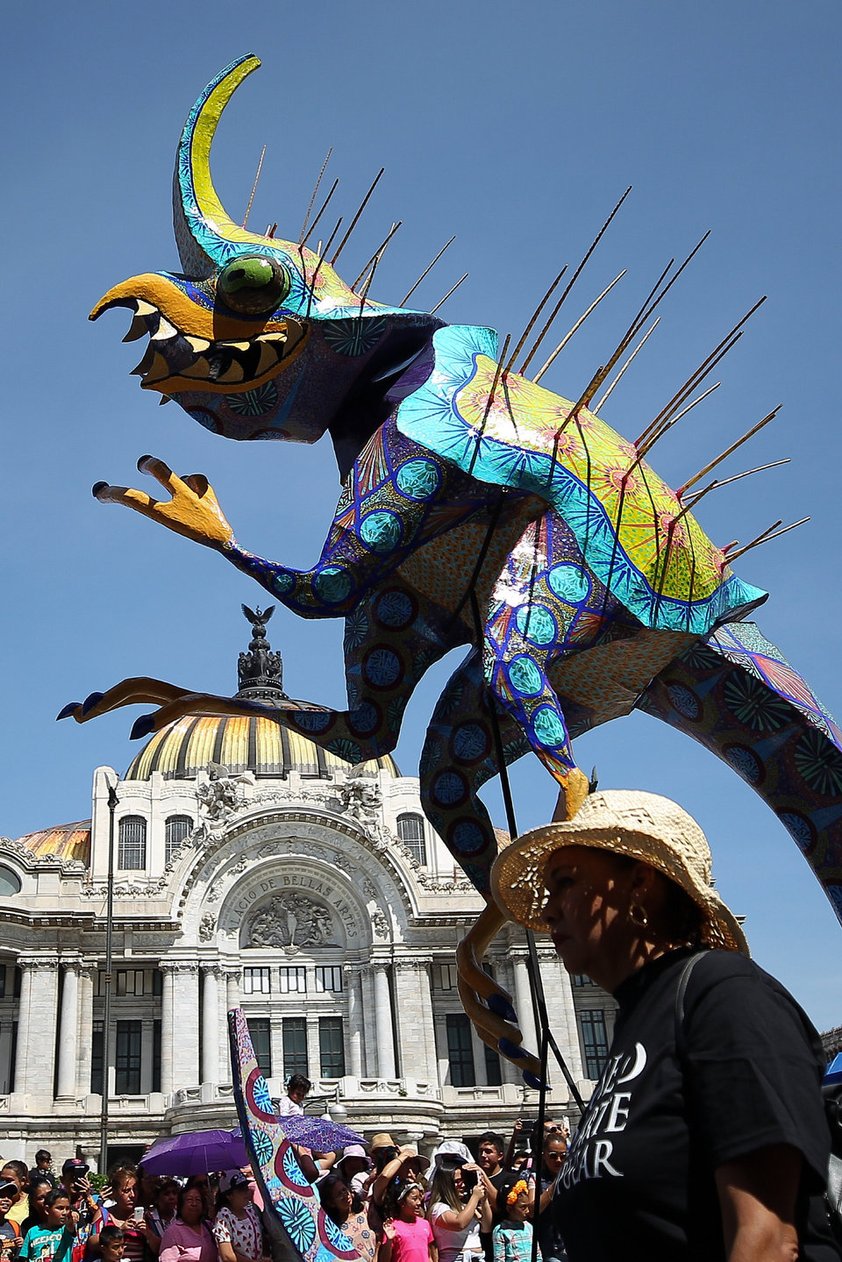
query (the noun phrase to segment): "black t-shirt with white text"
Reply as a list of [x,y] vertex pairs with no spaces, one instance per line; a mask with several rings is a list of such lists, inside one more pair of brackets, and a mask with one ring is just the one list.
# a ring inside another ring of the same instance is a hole
[[823,1197],[830,1142],[819,1088],[824,1064],[819,1038],[805,1014],[781,985],[737,952],[711,951],[695,965],[685,994],[682,1057],[676,1051],[675,994],[689,950],[682,949],[657,959],[627,978],[614,993],[620,1007],[608,1060],[569,1149],[550,1212],[556,1220],[572,1262],[726,1262],[714,1172],[719,1166],[771,1145],[784,1144],[796,1148],[804,1159],[796,1210],[802,1262],[838,1262],[839,1257],[827,1233]]

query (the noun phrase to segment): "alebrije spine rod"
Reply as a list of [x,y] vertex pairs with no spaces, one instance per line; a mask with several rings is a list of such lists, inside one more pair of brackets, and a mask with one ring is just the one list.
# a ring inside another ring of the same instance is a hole
[[533,378],[534,383],[538,384],[543,376],[579,329],[585,322],[600,303],[627,272],[624,268],[601,292],[574,323]]
[[522,374],[526,372],[528,367],[552,325],[562,306],[583,270],[603,236],[631,191],[632,186],[628,186],[605,221],[580,262],[557,302],[534,344],[528,353],[520,370]]
[[336,177],[326,197],[313,221],[302,238],[300,244],[302,248],[315,230],[339,185],[339,179]]
[[402,221],[397,221],[392,224],[390,229],[386,236],[365,264],[356,278],[350,287],[355,292],[358,285],[362,282],[369,268],[372,267],[377,259],[382,256],[395,234],[402,225]]
[[711,491],[719,489],[757,473],[785,465],[791,462],[791,458],[787,457],[760,465],[723,479],[714,479],[704,488],[689,498],[688,505],[692,508]]
[[716,382],[693,399],[674,416],[665,422],[655,431],[638,447],[638,461],[646,456],[655,444],[658,441],[686,415],[718,389],[720,388],[722,382]]
[[242,228],[246,229],[249,216],[252,208],[264,162],[267,149],[266,144],[263,144],[253,183],[243,219]]
[[299,236],[299,244],[303,245],[309,221],[309,217],[318,194],[318,191],[330,160],[333,153],[333,146],[330,146],[321,167],[310,198],[304,218]]
[[471,274],[469,272],[465,272],[446,293],[435,306],[431,308],[430,315],[435,314]]
[[330,265],[334,266],[347,243],[352,233],[364,211],[377,185],[384,174],[385,168],[381,167],[378,173],[372,182],[352,220],[345,234],[330,261]]
[[782,405],[779,404],[739,438],[680,487],[675,493],[680,498],[699,481],[716,467],[720,463],[756,434],[776,417]]
[[661,317],[657,317],[642,339],[624,362],[602,396],[594,406],[593,411],[598,414],[616,387],[620,382],[626,371],[630,367],[640,350],[642,350],[649,338],[660,323]]
[[566,263],[554,279],[535,309],[503,370],[504,377],[510,372],[517,357],[520,353],[540,314],[560,283],[567,270]]
[[399,306],[403,307],[447,250],[453,243],[456,239],[455,233],[438,252],[409,290],[400,301]]
[[807,516],[780,529],[776,529],[781,525],[781,518],[750,542],[726,557],[728,564],[755,547],[779,537],[810,521],[811,517]]
[[502,373],[503,362],[506,358],[511,338],[511,334],[507,334],[504,340],[501,353],[495,369],[495,373],[486,403],[480,427],[476,434],[474,450],[468,469],[468,474],[472,475],[478,455],[481,442]]

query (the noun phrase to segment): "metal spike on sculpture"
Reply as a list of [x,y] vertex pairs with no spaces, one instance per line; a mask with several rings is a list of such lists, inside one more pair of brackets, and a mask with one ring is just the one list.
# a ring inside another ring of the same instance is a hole
[[[214,190],[209,163],[213,131],[236,86],[260,64],[248,55],[219,73],[192,108],[179,143],[175,175],[175,232],[184,273],[148,272],[117,284],[96,304],[92,319],[117,306],[132,312],[131,338],[147,330],[154,348],[140,365],[141,387],[173,398],[199,423],[228,439],[314,442],[329,433],[344,484],[319,560],[303,570],[250,553],[239,543],[206,478],[179,478],[161,461],[147,456],[139,463],[167,492],[158,499],[136,489],[97,483],[97,499],[125,505],[216,552],[305,619],[353,617],[354,635],[346,639],[347,710],[279,708],[251,697],[215,697],[153,680],[130,680],[64,709],[81,723],[123,705],[143,702],[160,708],[136,721],[133,734],[142,737],[189,713],[262,713],[354,764],[388,753],[397,742],[404,711],[426,669],[458,645],[468,648],[432,714],[421,760],[421,793],[426,815],[488,905],[459,951],[460,995],[482,1038],[518,1064],[531,1084],[541,1066],[521,1040],[510,998],[480,967],[483,952],[504,921],[490,893],[489,872],[499,845],[478,788],[530,749],[558,784],[566,814],[573,815],[589,789],[572,753],[575,736],[637,708],[666,721],[707,746],[762,795],[795,840],[842,918],[842,733],[808,686],[747,617],[767,596],[735,573],[681,496],[660,478],[645,458],[654,443],[703,397],[691,394],[743,332],[743,318],[644,430],[636,446],[589,409],[592,401],[702,244],[676,269],[666,267],[618,342],[571,401],[518,374],[492,328],[446,323],[434,313],[380,304],[369,298],[380,247],[358,293],[333,268],[381,176],[376,177],[329,262],[303,244],[319,217],[302,230],[302,244],[253,234],[230,219]],[[526,367],[608,224],[603,225],[525,359]],[[549,289],[514,351],[518,355],[560,278]],[[687,483],[684,492],[741,444],[749,433]]]

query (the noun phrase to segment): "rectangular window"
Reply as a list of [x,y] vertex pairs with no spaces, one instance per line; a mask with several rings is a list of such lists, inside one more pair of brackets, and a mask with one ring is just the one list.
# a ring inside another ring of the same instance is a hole
[[248,1018],[247,1022],[258,1066],[264,1078],[272,1077],[271,1038],[271,1027],[269,1018]]
[[297,1072],[308,1077],[307,1032],[305,1018],[285,1018],[282,1023],[283,1039],[283,1071],[285,1079]]
[[322,1078],[336,1078],[344,1076],[345,1068],[343,1029],[343,1020],[338,1017],[321,1017],[319,1021],[320,1069]]
[[585,1061],[585,1069],[587,1077],[594,1080],[598,1079],[606,1062],[608,1053],[608,1043],[604,1010],[583,1010],[579,1015]]
[[115,1094],[140,1095],[141,1067],[142,1024],[140,1020],[116,1021]]
[[398,817],[397,824],[398,838],[404,844],[415,861],[420,865],[427,865],[425,840],[424,819],[421,815],[411,814],[403,814]]
[[93,1094],[102,1094],[104,1078],[104,1044],[103,1025],[102,1021],[94,1021],[92,1033],[91,1070],[91,1080],[90,1089]]
[[15,1080],[17,1053],[18,1029],[18,1021],[12,1023],[11,1035],[10,1054],[9,1085],[8,1090],[10,1093],[15,1091]]
[[132,969],[128,970],[118,970],[116,974],[116,994],[121,997],[126,996],[142,996],[145,991],[145,974],[143,969]]
[[500,1056],[491,1048],[484,1044],[484,1054],[487,1086],[499,1086],[502,1082],[502,1074]]
[[176,852],[187,838],[192,830],[193,820],[188,816],[172,816],[166,820],[165,829],[165,864],[169,864]]
[[0,998],[4,998],[6,993],[6,978],[7,970],[6,965],[0,964]]
[[163,975],[159,969],[154,969],[152,972],[152,995],[160,997],[163,993]]
[[306,970],[302,965],[292,967],[280,967],[279,972],[279,986],[281,994],[301,994],[306,993]]
[[457,970],[455,964],[439,964],[435,966],[434,977],[437,989],[444,991],[455,990],[457,983]]
[[152,1068],[152,1079],[151,1090],[154,1092],[161,1092],[161,1058],[162,1036],[162,1021],[156,1018],[153,1023]]
[[139,816],[127,816],[119,821],[118,830],[118,857],[117,866],[119,870],[144,870],[146,866],[146,820]]
[[466,1087],[476,1085],[476,1079],[469,1019],[465,1014],[447,1014],[446,1019],[447,1043],[451,1085],[455,1087]]
[[338,993],[342,991],[343,987],[341,966],[317,966],[315,970],[315,988],[317,993],[329,992]]
[[269,967],[246,967],[243,973],[243,993],[247,995],[254,994],[271,994],[271,972]]
[[13,998],[21,998],[22,971],[19,966],[15,966],[14,970],[13,987]]
[[583,974],[571,974],[571,979],[573,987],[578,988],[586,987],[592,984],[590,978]]

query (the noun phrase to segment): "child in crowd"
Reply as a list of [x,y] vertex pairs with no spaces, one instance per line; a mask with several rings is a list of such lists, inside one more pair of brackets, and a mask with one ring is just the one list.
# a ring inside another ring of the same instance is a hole
[[62,1262],[70,1253],[73,1244],[74,1232],[71,1215],[70,1200],[64,1188],[57,1188],[47,1194],[45,1201],[46,1223],[44,1227],[35,1226],[29,1229],[23,1241],[19,1255],[21,1262]]
[[125,1240],[123,1230],[114,1224],[108,1224],[102,1228],[99,1234],[99,1249],[102,1262],[123,1262]]
[[384,1239],[378,1254],[378,1262],[436,1262],[438,1254],[431,1225],[424,1216],[424,1190],[419,1183],[410,1182],[402,1185],[396,1193],[396,1215],[385,1222],[383,1229]]
[[531,1209],[531,1199],[529,1186],[526,1179],[514,1172],[503,1181],[498,1193],[498,1205],[505,1217],[493,1228],[492,1237],[494,1262],[531,1262],[533,1227],[529,1220]]
[[16,1190],[15,1184],[0,1180],[0,1261],[5,1262],[12,1262],[17,1256],[20,1247],[22,1235],[20,1226],[12,1220],[7,1219],[7,1213],[11,1208]]

